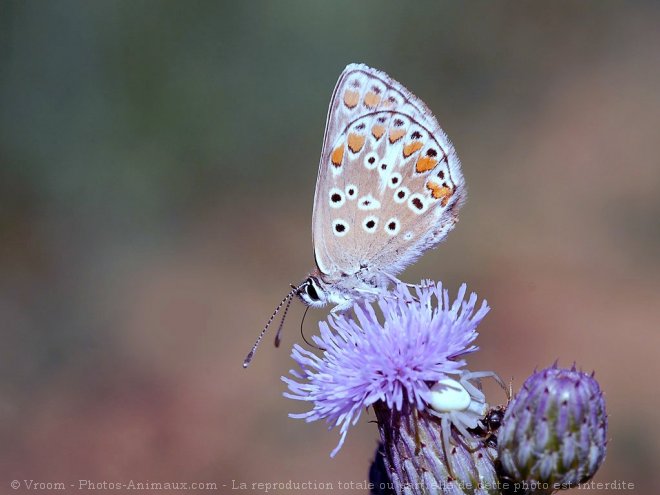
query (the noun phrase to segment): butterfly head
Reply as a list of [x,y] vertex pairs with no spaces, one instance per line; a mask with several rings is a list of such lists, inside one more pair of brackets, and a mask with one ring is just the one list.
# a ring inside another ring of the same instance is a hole
[[306,278],[304,282],[299,285],[297,294],[306,305],[316,307],[321,307],[326,305],[329,301],[329,292],[325,284],[316,276],[311,275]]

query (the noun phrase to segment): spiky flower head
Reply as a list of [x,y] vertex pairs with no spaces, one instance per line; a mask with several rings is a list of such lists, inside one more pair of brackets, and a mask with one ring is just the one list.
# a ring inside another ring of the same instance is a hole
[[370,473],[370,480],[374,486],[373,493],[387,494],[424,495],[430,494],[447,495],[500,495],[501,489],[496,468],[497,451],[485,437],[469,433],[467,437],[456,429],[448,430],[444,426],[446,420],[435,416],[426,411],[411,411],[405,403],[402,411],[390,410],[379,403],[374,405],[381,439],[375,462]]
[[438,283],[424,281],[412,290],[400,284],[392,292],[384,293],[373,302],[354,306],[355,317],[347,314],[328,317],[327,322],[320,323],[320,335],[313,338],[314,343],[323,350],[321,356],[295,345],[291,355],[300,367],[300,371],[290,370],[292,377],[281,377],[288,385],[290,393],[285,393],[285,397],[313,403],[312,411],[290,416],[304,419],[309,422],[324,419],[331,427],[340,426],[341,437],[338,445],[330,455],[335,455],[342,446],[350,426],[357,422],[363,409],[378,402],[384,404],[389,410],[402,411],[405,405],[422,412],[433,397],[431,387],[440,381],[462,373],[465,365],[464,356],[479,349],[472,344],[477,336],[476,327],[489,310],[485,301],[476,309],[477,296],[473,293],[465,301],[466,285],[460,288],[457,298],[450,304],[448,292]]
[[592,375],[576,370],[575,365],[570,369],[562,369],[554,366],[535,373],[526,380],[521,390],[508,406],[499,433],[498,451],[502,467],[507,475],[516,481],[546,484],[552,489],[568,488],[591,478],[603,462],[606,450],[607,430],[607,418],[604,398],[598,383]]

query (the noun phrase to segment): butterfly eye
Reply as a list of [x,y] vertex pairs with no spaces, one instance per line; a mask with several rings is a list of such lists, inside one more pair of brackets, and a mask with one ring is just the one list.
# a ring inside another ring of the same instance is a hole
[[307,279],[306,290],[307,294],[312,301],[319,301],[320,299],[319,295],[314,286],[312,279],[310,278],[311,279]]

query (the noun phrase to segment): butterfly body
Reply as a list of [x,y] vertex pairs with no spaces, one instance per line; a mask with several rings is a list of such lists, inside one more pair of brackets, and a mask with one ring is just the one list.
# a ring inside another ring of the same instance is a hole
[[[294,288],[277,307],[244,363],[249,365],[258,344],[280,308],[285,307],[285,314],[293,297],[298,296],[306,305],[317,307],[333,304],[333,312],[345,311],[358,301],[368,301],[383,293],[405,268],[444,239],[457,221],[458,211],[466,198],[466,189],[459,161],[453,146],[426,105],[402,85],[384,73],[361,64],[350,64],[342,72],[335,87],[329,107],[316,185],[312,224],[316,267],[303,282]],[[278,344],[281,322],[276,339]]]
[[364,268],[354,273],[348,273],[344,272],[337,274],[338,276],[323,274],[317,268],[311,272],[302,284],[298,288],[298,294],[305,304],[315,307],[320,307],[330,304],[334,305],[332,311],[339,312],[349,309],[355,301],[361,299],[368,300],[379,292],[387,287],[389,281],[383,273],[371,273]]

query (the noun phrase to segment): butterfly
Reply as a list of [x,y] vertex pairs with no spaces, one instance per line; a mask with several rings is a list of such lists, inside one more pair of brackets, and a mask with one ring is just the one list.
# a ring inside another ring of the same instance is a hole
[[316,185],[313,212],[313,243],[316,266],[303,282],[292,289],[276,308],[244,362],[244,367],[248,366],[264,334],[281,308],[286,307],[274,343],[279,346],[279,335],[292,299],[297,296],[308,306],[318,307],[333,304],[332,312],[346,311],[357,301],[370,300],[385,292],[390,282],[398,282],[396,276],[428,250],[440,243],[455,226],[459,210],[466,198],[466,189],[459,161],[453,146],[427,106],[402,85],[383,72],[360,64],[350,64],[341,73],[330,100]]

